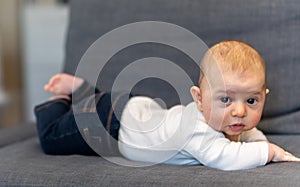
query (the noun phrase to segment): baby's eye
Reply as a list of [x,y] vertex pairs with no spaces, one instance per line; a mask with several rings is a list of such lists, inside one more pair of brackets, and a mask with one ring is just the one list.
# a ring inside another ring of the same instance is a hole
[[251,98],[247,100],[247,103],[252,105],[256,103],[258,101],[256,99],[252,98]]
[[221,97],[220,100],[222,103],[230,103],[231,101],[232,100],[228,97]]

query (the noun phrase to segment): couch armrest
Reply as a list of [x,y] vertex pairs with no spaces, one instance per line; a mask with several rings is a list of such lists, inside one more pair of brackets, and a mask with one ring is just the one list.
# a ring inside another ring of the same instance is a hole
[[37,135],[36,129],[35,127],[35,123],[31,122],[28,123],[22,124],[21,124],[17,126],[6,128],[0,129],[0,147],[3,147],[10,144],[20,141],[34,136]]

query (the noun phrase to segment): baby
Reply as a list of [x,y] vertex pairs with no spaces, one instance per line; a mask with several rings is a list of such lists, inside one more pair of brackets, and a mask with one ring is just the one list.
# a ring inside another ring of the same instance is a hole
[[[113,138],[118,140],[118,148],[122,155],[130,160],[155,163],[161,163],[183,165],[192,165],[201,164],[223,170],[235,170],[253,168],[264,165],[270,162],[289,161],[300,161],[300,159],[285,151],[274,144],[268,142],[265,136],[256,127],[260,120],[264,105],[266,95],[269,91],[266,87],[264,62],[258,52],[250,46],[240,41],[223,41],[210,48],[202,60],[199,86],[193,86],[190,90],[194,101],[186,106],[178,105],[168,109],[164,109],[152,99],[147,97],[130,95],[129,99],[124,105],[120,120],[111,112],[107,112],[103,110],[113,111],[110,94],[100,92],[95,108],[104,125]],[[49,154],[94,154],[81,136],[72,112],[70,108],[70,94],[72,94],[72,85],[74,91],[72,101],[84,99],[84,96],[76,98],[84,90],[91,89],[83,79],[66,74],[58,74],[51,78],[49,82],[45,87],[45,91],[59,95],[36,107],[35,112],[37,119],[38,132],[43,150]],[[111,115],[103,117],[104,113]],[[59,147],[54,146],[59,143]]]

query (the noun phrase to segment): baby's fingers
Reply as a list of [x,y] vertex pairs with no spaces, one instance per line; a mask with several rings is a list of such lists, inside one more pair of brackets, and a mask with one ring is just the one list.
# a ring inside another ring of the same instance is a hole
[[300,158],[297,157],[288,152],[285,152],[284,161],[296,162],[300,162]]
[[291,156],[289,160],[286,161],[296,162],[300,162],[300,158],[293,156],[292,157]]

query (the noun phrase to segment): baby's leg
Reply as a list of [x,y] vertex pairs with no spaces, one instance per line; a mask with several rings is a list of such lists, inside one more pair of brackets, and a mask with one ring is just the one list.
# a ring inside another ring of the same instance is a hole
[[40,142],[41,146],[43,150],[46,154],[59,155],[79,154],[88,155],[97,155],[88,145],[82,137],[73,114],[73,110],[70,110],[70,105],[68,100],[62,99],[57,99],[59,100],[49,101],[35,107],[35,113],[37,124],[37,129]]
[[73,76],[69,74],[64,73],[60,73],[55,75],[54,75],[44,87],[45,91],[58,95],[68,95],[75,91],[83,84],[84,80],[81,78]]

